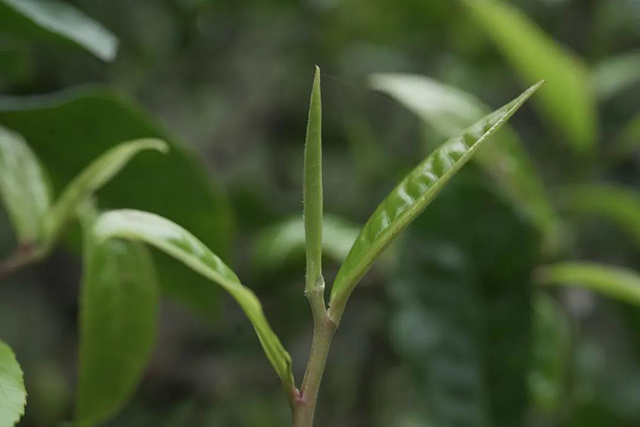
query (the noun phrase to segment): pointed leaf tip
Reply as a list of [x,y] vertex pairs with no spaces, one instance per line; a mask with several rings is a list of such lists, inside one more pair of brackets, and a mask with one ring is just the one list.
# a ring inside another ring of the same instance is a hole
[[437,149],[408,174],[378,207],[362,229],[337,275],[331,291],[330,305],[333,321],[339,323],[347,301],[353,289],[379,256],[401,231],[405,229],[427,206],[447,183],[486,141],[506,123],[509,119],[540,86],[540,81],[509,103],[480,120],[459,135],[450,139]]
[[322,111],[321,100],[320,71],[317,65],[314,78],[309,110],[305,142],[304,159],[304,185],[303,196],[305,235],[307,259],[306,280],[306,290],[311,291],[317,287],[322,273],[322,239],[323,207],[322,170]]
[[48,213],[45,219],[46,225],[44,246],[47,250],[55,243],[67,222],[74,216],[79,205],[86,199],[115,177],[136,155],[145,150],[155,150],[165,154],[168,150],[167,143],[159,139],[147,138],[125,142],[111,148],[102,154],[86,167],[69,183],[56,203]]

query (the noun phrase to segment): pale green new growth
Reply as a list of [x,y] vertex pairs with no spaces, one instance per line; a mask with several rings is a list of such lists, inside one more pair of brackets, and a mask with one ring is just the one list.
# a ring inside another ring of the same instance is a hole
[[135,210],[116,210],[102,214],[93,226],[96,239],[103,240],[114,238],[145,242],[169,254],[200,274],[221,286],[236,300],[253,325],[267,357],[282,381],[287,393],[294,383],[290,357],[271,328],[263,312],[261,304],[253,292],[242,284],[234,272],[199,240],[183,228],[169,220],[154,214]]
[[165,153],[169,150],[165,142],[155,139],[141,139],[120,144],[102,154],[69,183],[58,200],[47,216],[45,226],[45,247],[50,247],[57,239],[67,222],[74,216],[79,205],[87,198],[117,175],[135,155],[144,150],[155,150]]
[[0,194],[14,227],[19,243],[24,244],[35,244],[42,236],[44,219],[50,208],[51,200],[51,194],[46,174],[39,161],[22,136],[5,128],[0,127]]
[[[544,235],[546,248],[556,249],[558,239],[559,219],[546,192],[541,178],[526,152],[522,142],[510,126],[506,125],[496,137],[496,141],[483,147],[474,158],[494,181],[497,187],[531,218]],[[389,94],[421,118],[428,126],[447,139],[457,136],[474,123],[491,112],[489,107],[473,95],[425,76],[397,73],[399,74],[374,74],[370,76],[370,83],[373,88]]]
[[311,97],[306,137],[304,163],[304,189],[303,193],[304,203],[304,217],[306,242],[307,272],[306,291],[310,292],[318,288],[323,288],[322,277],[322,242],[323,220],[322,157],[322,137],[321,133],[322,119],[320,81],[320,69],[316,65],[316,69]]
[[24,384],[22,371],[11,348],[0,340],[0,426],[5,427],[12,427],[17,423],[24,413],[27,395]]
[[539,282],[545,285],[565,285],[581,287],[595,291],[607,296],[615,298],[634,305],[640,305],[640,274],[629,269],[590,262],[572,261],[574,262],[563,262],[540,268],[536,275]]
[[542,84],[540,81],[514,100],[470,127],[459,136],[451,139],[436,150],[415,168],[390,194],[378,207],[363,228],[338,273],[331,292],[330,306],[332,319],[338,323],[342,315],[348,298],[357,284],[381,253],[402,230],[419,215],[453,176],[491,136],[501,128],[507,121]]

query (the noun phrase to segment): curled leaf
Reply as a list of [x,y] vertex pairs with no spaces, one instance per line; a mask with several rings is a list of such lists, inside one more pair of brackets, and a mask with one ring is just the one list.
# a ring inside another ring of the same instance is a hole
[[142,151],[151,149],[163,152],[167,151],[167,145],[163,141],[155,139],[141,139],[123,143],[109,150],[96,159],[69,183],[46,218],[46,246],[50,246],[56,241],[64,226],[75,214],[80,204],[88,197],[109,181],[137,154]]
[[96,241],[91,229],[97,213],[92,209],[83,207],[82,216],[84,244],[83,275],[81,287],[79,327],[80,331],[78,398],[76,410],[78,426],[88,427],[103,423],[115,415],[130,398],[139,382],[151,355],[156,336],[160,289],[152,259],[147,247],[140,243],[120,240]]
[[222,287],[236,300],[253,325],[266,355],[287,389],[294,385],[290,356],[269,324],[263,312],[261,304],[255,294],[248,288],[242,285],[235,273],[216,255],[212,252],[198,239],[180,226],[167,219],[151,213],[133,210],[116,210],[102,214],[95,223],[94,232],[99,241],[114,238],[144,242],[157,248],[180,261],[198,273]]

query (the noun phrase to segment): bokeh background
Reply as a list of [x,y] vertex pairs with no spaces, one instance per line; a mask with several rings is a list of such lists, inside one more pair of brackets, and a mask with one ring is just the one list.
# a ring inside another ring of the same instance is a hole
[[[304,296],[304,255],[296,245],[274,239],[279,230],[297,236],[302,208],[302,156],[310,88],[316,63],[322,68],[325,208],[345,229],[335,237],[337,256],[327,256],[325,275],[330,284],[345,244],[399,179],[445,138],[396,99],[370,88],[371,73],[408,73],[422,75],[469,92],[495,109],[521,93],[529,84],[463,2],[444,0],[240,0],[67,0],[113,33],[120,40],[116,59],[106,62],[69,43],[0,29],[0,123],[24,133],[57,183],[64,183],[100,151],[86,135],[100,139],[102,147],[145,130],[119,131],[118,126],[136,128],[100,102],[59,111],[66,95],[97,93],[122,100],[152,128],[186,145],[206,174],[206,191],[172,170],[145,171],[142,160],[106,187],[103,208],[138,207],[150,199],[168,215],[187,209],[196,222],[242,279],[262,300],[268,318],[292,355],[297,379],[302,377],[312,331],[310,311]],[[321,392],[317,426],[440,426],[444,427],[527,426],[640,426],[640,307],[575,288],[542,288],[532,279],[538,266],[561,259],[586,259],[640,269],[640,221],[626,229],[607,219],[562,213],[557,249],[552,250],[514,201],[504,198],[482,166],[470,164],[366,277],[353,295],[335,339]],[[163,298],[157,343],[144,378],[131,400],[107,426],[281,426],[289,424],[288,408],[277,379],[264,356],[249,322],[228,295],[207,292],[181,299],[179,289],[196,276],[184,271],[175,277],[175,287]],[[72,420],[77,375],[78,307],[81,262],[72,245],[61,245],[49,258],[0,282],[0,336],[13,347],[25,371],[29,402],[21,427],[48,427]],[[573,152],[565,134],[528,103],[511,122],[554,203],[563,201],[561,187],[582,182],[617,183],[640,192],[640,158],[637,152],[608,162],[607,149],[640,110],[640,62],[627,62],[625,87],[597,100],[598,130],[594,149],[584,155]],[[640,3],[635,0],[507,0],[567,51],[582,59],[590,73],[611,58],[640,51]],[[2,255],[9,256],[16,243],[4,213],[0,226]],[[132,185],[128,179],[146,180],[145,191],[114,197]],[[196,211],[204,190],[217,209]],[[615,85],[621,68],[599,76]],[[153,186],[153,174],[163,174],[168,186]],[[560,112],[572,115],[570,99]],[[191,201],[183,207],[176,194]]]

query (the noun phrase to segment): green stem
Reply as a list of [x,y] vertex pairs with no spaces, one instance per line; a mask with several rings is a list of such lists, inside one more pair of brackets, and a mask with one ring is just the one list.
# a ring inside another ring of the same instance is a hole
[[325,304],[324,297],[324,284],[307,293],[312,309],[314,321],[314,332],[310,355],[302,385],[299,398],[297,398],[293,412],[293,427],[312,427],[313,423],[318,394],[333,336],[336,329],[337,325],[328,315]]

